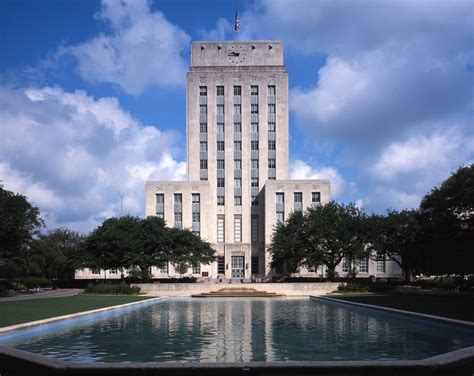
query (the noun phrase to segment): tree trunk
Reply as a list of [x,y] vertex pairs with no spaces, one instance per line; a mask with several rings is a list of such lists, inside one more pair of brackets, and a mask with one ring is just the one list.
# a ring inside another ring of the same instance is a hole
[[336,265],[327,265],[326,276],[329,281],[334,281],[336,274],[335,269]]

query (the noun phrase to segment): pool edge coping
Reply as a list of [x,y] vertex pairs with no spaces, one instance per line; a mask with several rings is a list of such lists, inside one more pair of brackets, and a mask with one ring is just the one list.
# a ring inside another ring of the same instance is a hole
[[403,314],[407,315],[416,316],[433,320],[443,321],[447,322],[451,324],[471,326],[474,327],[474,322],[456,319],[440,316],[416,312],[381,306],[370,304],[355,302],[347,300],[343,300],[326,296],[316,296],[310,295],[309,298],[312,299],[319,299],[324,300],[331,301],[343,304],[353,305],[385,311],[393,313]]
[[91,310],[78,312],[65,315],[57,316],[52,317],[44,319],[32,321],[24,323],[12,325],[0,328],[0,336],[4,334],[27,328],[49,324],[54,322],[61,321],[68,319],[76,318],[90,314],[98,313],[107,311],[126,307],[152,301],[158,300],[162,300],[168,298],[167,296],[162,296],[160,297],[149,298],[133,302],[99,308]]

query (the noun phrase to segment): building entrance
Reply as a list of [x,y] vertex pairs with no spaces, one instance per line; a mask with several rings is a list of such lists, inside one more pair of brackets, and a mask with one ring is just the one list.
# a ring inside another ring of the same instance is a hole
[[231,258],[232,278],[244,278],[244,256],[231,256]]

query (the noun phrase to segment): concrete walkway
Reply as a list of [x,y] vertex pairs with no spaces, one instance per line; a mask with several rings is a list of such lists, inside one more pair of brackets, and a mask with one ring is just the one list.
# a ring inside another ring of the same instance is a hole
[[83,289],[55,289],[57,290],[52,290],[35,293],[27,294],[20,294],[15,296],[9,297],[0,297],[0,302],[15,301],[31,300],[38,299],[52,298],[67,297],[76,295],[83,292]]

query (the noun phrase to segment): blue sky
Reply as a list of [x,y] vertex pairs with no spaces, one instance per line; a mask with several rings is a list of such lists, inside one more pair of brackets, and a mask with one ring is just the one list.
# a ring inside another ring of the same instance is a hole
[[[334,199],[346,202],[353,201],[368,211],[383,212],[388,208],[400,209],[416,207],[422,196],[460,166],[472,163],[474,150],[473,93],[474,42],[473,1],[319,1],[315,0],[201,1],[165,0],[105,1],[19,1],[0,1],[0,178],[7,189],[27,195],[40,209],[49,228],[66,226],[79,231],[89,231],[106,218],[119,214],[121,195],[125,214],[144,215],[144,182],[149,179],[185,179],[185,73],[189,64],[189,44],[194,39],[278,39],[284,42],[286,63],[290,81],[290,170],[293,178],[327,178],[331,180]],[[237,35],[232,31],[235,8],[239,10],[241,32]]]

